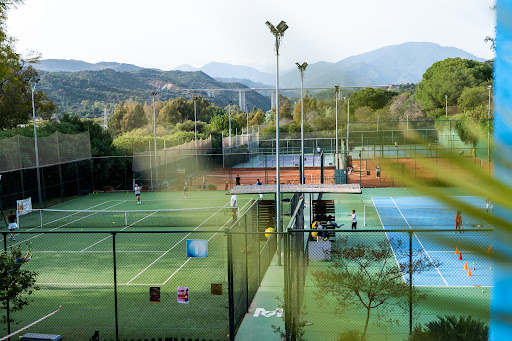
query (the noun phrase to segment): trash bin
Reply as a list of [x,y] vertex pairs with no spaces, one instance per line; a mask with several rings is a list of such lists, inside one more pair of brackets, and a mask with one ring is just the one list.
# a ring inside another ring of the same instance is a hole
[[46,334],[32,333],[28,333],[24,335],[18,340],[25,341],[49,341],[47,340],[55,341],[62,340],[62,338],[60,335]]

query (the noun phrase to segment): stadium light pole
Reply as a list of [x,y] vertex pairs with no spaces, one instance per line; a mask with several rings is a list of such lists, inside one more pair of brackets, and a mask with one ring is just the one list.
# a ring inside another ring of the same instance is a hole
[[304,158],[305,160],[304,153],[304,115],[303,98],[304,100],[303,91],[303,85],[304,73],[308,65],[305,61],[302,65],[296,62],[296,64],[301,74],[301,154],[300,171],[301,177],[300,182],[301,184],[305,184],[305,177],[304,170],[305,172],[304,163]]
[[247,116],[247,131],[246,133],[248,136],[249,132],[249,117],[248,106],[249,105],[245,104],[245,108]]
[[346,147],[346,152],[347,158],[348,160],[349,150],[349,122],[350,104],[350,97],[348,97],[347,102],[347,130]]
[[489,170],[490,168],[490,130],[491,126],[490,122],[491,114],[490,115],[491,107],[491,93],[492,85],[488,85],[489,96],[488,113],[488,126],[489,124],[488,131],[488,158]]
[[157,152],[157,147],[156,128],[156,116],[155,99],[156,95],[157,97],[158,92],[155,91],[151,92],[151,93],[153,104],[154,127],[154,157],[155,161],[156,179],[156,183],[158,184],[159,177],[158,175],[158,171]]
[[[276,223],[278,232],[282,232],[281,219],[281,210],[280,181],[280,174],[279,151],[280,146],[279,141],[279,49],[280,43],[285,31],[288,29],[288,25],[282,20],[276,27],[268,21],[264,24],[266,24],[275,38],[276,62],[276,202]],[[277,243],[278,265],[281,266],[281,235],[279,234],[277,239]]]
[[447,100],[448,96],[446,95],[445,95],[445,109],[446,115],[445,113],[446,117],[447,119]]
[[197,139],[197,108],[196,106],[197,96],[193,96],[194,110],[194,126],[195,140],[194,138],[195,144],[195,150],[196,168],[196,174],[198,171],[198,158]]
[[335,146],[336,169],[339,169],[339,165],[338,148],[338,104],[339,90],[339,86],[335,86],[335,116],[336,114],[335,123],[335,137],[336,141]]
[[36,173],[38,189],[39,208],[41,209],[43,208],[42,197],[41,183],[40,176],[40,171],[38,151],[37,134],[36,125],[35,104],[34,97],[34,93],[37,85],[41,78],[31,77],[26,77],[25,80],[30,84],[32,95],[33,122],[34,128],[34,137],[35,149],[36,169]]
[[231,113],[230,108],[232,101],[229,101],[228,108],[229,125],[229,134],[230,148],[232,147],[231,132]]

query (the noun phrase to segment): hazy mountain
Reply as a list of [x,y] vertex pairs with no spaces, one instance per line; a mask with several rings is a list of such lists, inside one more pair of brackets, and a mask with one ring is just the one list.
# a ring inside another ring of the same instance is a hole
[[112,69],[119,72],[128,71],[134,71],[139,70],[144,68],[130,64],[111,62],[100,62],[95,64],[77,60],[51,59],[43,59],[38,63],[34,67],[39,70],[49,72],[64,72],[87,71],[97,71],[105,69]]
[[[354,85],[373,85],[411,83],[417,83],[421,80],[424,73],[433,63],[449,58],[459,57],[483,62],[485,59],[479,58],[458,48],[441,46],[437,44],[425,42],[410,42],[404,44],[389,46],[358,55],[346,58],[335,63],[322,62],[310,64],[306,70],[304,83],[306,87],[318,87],[339,85],[343,86]],[[298,70],[292,70],[282,75],[280,84],[284,87],[296,87],[300,85],[300,74]]]
[[236,78],[231,78],[213,77],[218,81],[228,83],[239,83],[244,85],[250,88],[272,88],[275,86],[252,81],[253,80]]
[[274,76],[260,71],[254,68],[246,66],[240,65],[234,65],[226,63],[210,62],[199,69],[203,72],[214,78],[220,77],[221,78],[226,78],[247,79],[257,83],[267,84],[271,84],[276,81]]
[[173,69],[173,70],[178,71],[199,71],[200,69],[194,67],[188,64],[184,64],[179,66],[178,66]]
[[[196,72],[170,71],[165,72],[151,69],[144,69],[128,72],[117,72],[109,68],[98,71],[52,72],[40,72],[41,79],[38,88],[46,92],[49,98],[54,100],[63,112],[73,112],[82,115],[90,114],[94,117],[101,116],[104,105],[109,104],[114,104],[131,99],[143,103],[152,101],[150,93],[156,89],[159,94],[157,100],[165,101],[171,98],[183,97],[189,99],[194,95],[199,95],[211,102],[223,108],[230,101],[238,105],[239,93],[230,91],[219,91],[212,93],[192,91],[187,89],[218,89],[247,88],[239,83],[230,83],[220,82],[200,71]],[[266,110],[270,109],[270,99],[254,91],[246,92],[246,103],[250,109],[254,106]]]

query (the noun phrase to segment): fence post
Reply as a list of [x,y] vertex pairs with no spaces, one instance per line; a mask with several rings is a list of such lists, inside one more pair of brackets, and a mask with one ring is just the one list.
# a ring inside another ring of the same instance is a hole
[[226,231],[227,235],[228,271],[228,300],[229,322],[229,341],[235,341],[235,331],[236,325],[235,327],[234,308],[234,299],[233,276],[233,256],[232,235],[229,230]]
[[115,330],[116,340],[119,340],[118,325],[118,311],[117,282],[116,261],[116,244],[115,240],[116,234],[115,232],[112,232],[113,250],[113,268],[114,284],[114,288],[115,318]]
[[[11,334],[10,325],[10,309],[9,298],[7,294],[6,296],[6,309],[7,327],[7,335],[9,335]],[[7,243],[6,239],[7,235],[7,232],[3,232],[4,252],[7,253]]]
[[409,334],[412,334],[413,323],[412,304],[412,289],[413,291],[412,282],[412,232],[408,230],[409,238]]
[[248,233],[247,226],[248,221],[247,216],[247,214],[244,214],[244,232],[245,230],[244,239],[245,249],[244,253],[245,257],[245,264],[246,272],[245,270],[246,282],[246,313],[248,313],[250,304],[249,299],[249,280],[248,259],[248,242],[247,231]]
[[[284,244],[284,303],[283,308],[285,327],[285,340],[290,340],[291,332],[292,330],[290,320],[291,322],[291,316],[293,312],[291,306],[290,297],[292,297],[292,293],[290,293],[291,287],[290,282],[290,272],[289,274],[291,268],[290,263],[290,251],[289,244],[291,233],[291,231],[287,231],[287,233],[283,235],[284,239],[283,246]],[[276,237],[277,240],[277,234]]]

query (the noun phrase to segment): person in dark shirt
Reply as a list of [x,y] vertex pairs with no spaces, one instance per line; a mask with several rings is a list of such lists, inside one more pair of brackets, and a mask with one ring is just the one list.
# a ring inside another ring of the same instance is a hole
[[15,237],[14,230],[19,228],[18,227],[16,216],[14,213],[14,211],[10,211],[10,214],[7,219],[8,219],[9,226],[8,227],[11,232],[11,234],[10,239],[15,240]]
[[241,180],[239,175],[237,175],[235,179],[236,183],[234,184],[238,185],[241,185],[240,180]]

